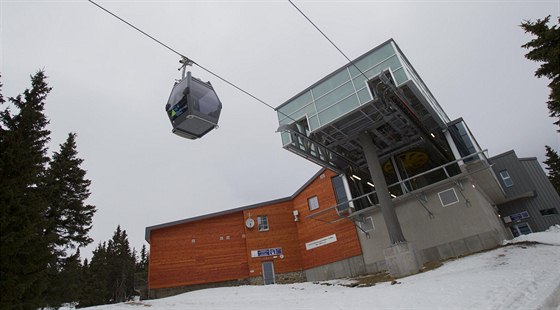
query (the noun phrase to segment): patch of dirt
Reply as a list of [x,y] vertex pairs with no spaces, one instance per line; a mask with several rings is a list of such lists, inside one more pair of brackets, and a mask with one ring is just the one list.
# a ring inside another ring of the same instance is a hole
[[368,287],[376,285],[378,283],[386,282],[390,282],[396,280],[387,272],[381,272],[373,274],[359,277],[352,279],[356,282],[345,286],[352,287]]
[[424,272],[436,269],[442,266],[444,264],[440,261],[429,261],[425,263],[424,264],[420,270],[419,272]]
[[127,301],[129,302],[125,302],[125,304],[134,306],[138,306],[151,307],[151,304],[149,304],[139,301]]

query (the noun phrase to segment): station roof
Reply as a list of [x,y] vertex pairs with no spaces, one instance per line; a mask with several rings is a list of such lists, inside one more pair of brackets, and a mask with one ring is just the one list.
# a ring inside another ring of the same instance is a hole
[[285,202],[292,200],[296,197],[312,182],[323,173],[324,173],[326,169],[321,169],[295,192],[291,196],[249,205],[227,210],[217,212],[198,216],[179,220],[156,225],[146,227],[145,232],[145,240],[150,244],[150,239],[151,231],[174,226],[202,220],[212,218],[243,211],[257,208],[269,205]]

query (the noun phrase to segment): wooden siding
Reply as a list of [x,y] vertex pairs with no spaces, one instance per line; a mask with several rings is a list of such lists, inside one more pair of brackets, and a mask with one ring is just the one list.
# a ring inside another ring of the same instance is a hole
[[[293,203],[294,210],[298,210],[300,219],[297,225],[303,269],[307,269],[323,265],[359,255],[362,253],[355,226],[352,222],[345,220],[332,224],[328,222],[339,218],[334,208],[314,218],[306,218],[312,213],[316,213],[336,205],[336,200],[331,180],[336,174],[329,170],[325,170],[325,172],[319,176],[294,198]],[[331,235],[336,235],[337,241],[307,251],[305,244]],[[310,212],[308,206],[308,199],[316,195],[319,203],[319,209]]]
[[[294,220],[292,202],[286,202],[252,209],[244,211],[244,219],[251,218],[257,222],[257,216],[266,215],[268,219],[269,231],[259,231],[257,224],[251,229],[245,228],[246,234],[247,254],[250,276],[262,276],[262,262],[267,261],[272,261],[274,265],[275,274],[290,272],[301,271],[302,267],[297,228]],[[254,258],[250,255],[252,250],[266,249],[282,247],[283,257],[278,256],[256,257]]]
[[[148,280],[150,289],[167,288],[233,280],[262,276],[262,261],[273,261],[276,274],[295,272],[331,263],[362,254],[355,227],[352,222],[346,221],[330,224],[320,220],[336,220],[338,216],[333,208],[316,219],[305,218],[309,213],[307,198],[318,196],[319,208],[316,212],[332,207],[336,204],[331,178],[336,174],[326,170],[297,195],[294,199],[246,209],[218,216],[152,229],[150,233],[150,256]],[[306,249],[306,243],[326,237],[335,234],[338,241],[309,250]],[[251,250],[282,248],[283,256],[252,257]],[[260,214],[268,217],[269,231],[259,231],[257,218]],[[255,227],[250,229],[245,226],[245,220],[250,217],[255,221]],[[299,211],[298,222],[294,221],[293,210]]]
[[191,285],[196,284],[234,280],[248,277],[247,250],[245,243],[245,234],[243,222],[243,212],[238,212],[217,217],[154,230],[151,233],[150,241],[149,284],[149,289]]

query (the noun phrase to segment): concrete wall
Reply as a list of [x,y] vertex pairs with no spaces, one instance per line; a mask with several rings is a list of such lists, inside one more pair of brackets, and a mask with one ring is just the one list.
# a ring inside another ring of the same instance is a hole
[[367,274],[362,254],[354,257],[342,260],[332,263],[320,266],[305,270],[305,275],[308,281],[321,281],[340,278],[348,277],[352,277]]
[[[421,263],[463,255],[495,247],[509,235],[500,221],[494,208],[475,187],[470,179],[465,178],[460,181],[461,187],[449,180],[440,182],[437,186],[422,193],[424,208],[418,199],[413,195],[403,196],[395,200],[396,211],[406,240],[413,243],[418,252]],[[362,247],[365,266],[368,273],[386,270],[383,250],[390,245],[386,227],[380,209],[376,209],[362,215],[366,217],[372,216],[375,229],[369,232],[369,236],[362,232],[358,233]],[[438,193],[453,187],[459,199],[457,203],[444,207],[439,198]]]

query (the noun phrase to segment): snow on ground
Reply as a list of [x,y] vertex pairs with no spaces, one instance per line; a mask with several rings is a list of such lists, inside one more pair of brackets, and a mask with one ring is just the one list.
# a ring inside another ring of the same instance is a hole
[[[451,309],[525,309],[557,308],[560,300],[560,225],[543,232],[522,236],[507,242],[509,246],[447,262],[441,268],[397,280],[401,284],[380,283],[371,287],[347,287],[341,285],[351,280],[329,281],[329,285],[308,283],[261,286],[246,286],[200,290],[162,299],[94,307],[89,309],[141,309],[145,306],[151,310],[168,309],[229,309],[233,310],[266,309]],[[531,244],[531,240],[544,244]]]

